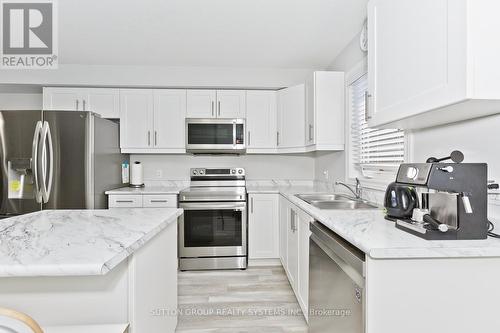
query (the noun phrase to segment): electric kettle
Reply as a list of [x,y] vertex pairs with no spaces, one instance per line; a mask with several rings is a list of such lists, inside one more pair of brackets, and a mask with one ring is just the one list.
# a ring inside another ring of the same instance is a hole
[[389,184],[385,193],[384,206],[386,209],[386,218],[390,220],[403,219],[409,219],[412,217],[413,209],[417,208],[419,207],[417,193],[414,187],[394,182]]

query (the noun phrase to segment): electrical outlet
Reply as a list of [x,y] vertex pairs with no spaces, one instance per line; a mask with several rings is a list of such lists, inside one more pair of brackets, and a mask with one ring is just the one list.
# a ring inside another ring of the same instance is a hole
[[159,170],[156,170],[156,178],[162,178],[162,176],[163,174],[161,169],[157,169]]
[[328,170],[324,170],[323,173],[325,180],[329,180],[329,172]]

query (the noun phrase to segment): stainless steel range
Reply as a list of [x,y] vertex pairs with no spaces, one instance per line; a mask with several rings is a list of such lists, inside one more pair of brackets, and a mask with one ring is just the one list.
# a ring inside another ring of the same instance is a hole
[[179,221],[179,254],[181,270],[236,269],[245,269],[247,265],[247,211],[245,173],[244,168],[196,168],[190,170],[191,180],[190,188],[181,191],[179,199],[179,206],[184,209],[184,214]]

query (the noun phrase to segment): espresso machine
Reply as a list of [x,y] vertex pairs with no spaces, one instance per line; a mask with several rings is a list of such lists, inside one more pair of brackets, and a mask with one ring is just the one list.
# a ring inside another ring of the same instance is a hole
[[[402,215],[391,216],[395,207],[391,207],[391,194],[395,193],[388,188],[386,195],[386,206],[389,220],[393,216],[397,228],[428,240],[460,240],[483,239],[487,238],[490,226],[487,216],[487,163],[463,163],[463,154],[455,150],[450,156],[441,159],[429,158],[426,163],[409,163],[401,164],[396,177],[396,182],[390,185],[406,186],[416,193],[416,202],[413,210]],[[452,163],[442,162],[451,159]]]

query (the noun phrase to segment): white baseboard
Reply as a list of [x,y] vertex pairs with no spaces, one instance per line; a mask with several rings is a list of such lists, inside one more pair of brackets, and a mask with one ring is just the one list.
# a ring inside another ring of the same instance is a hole
[[267,259],[248,259],[248,265],[249,267],[264,266],[281,266],[281,262],[279,258],[271,258]]

